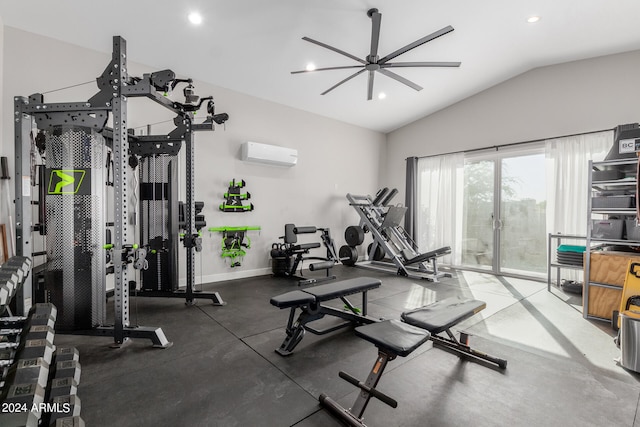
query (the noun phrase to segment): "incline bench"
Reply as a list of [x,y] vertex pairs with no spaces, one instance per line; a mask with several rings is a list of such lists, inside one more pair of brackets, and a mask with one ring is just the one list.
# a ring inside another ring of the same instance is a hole
[[[282,309],[289,308],[291,309],[286,329],[286,338],[276,352],[283,356],[290,355],[303,337],[306,330],[317,335],[323,335],[353,324],[363,324],[376,322],[380,320],[367,317],[367,291],[381,286],[381,280],[367,277],[360,277],[311,287],[301,290],[295,290],[271,298],[271,304]],[[325,316],[326,315],[334,316],[347,320],[342,324],[320,330],[315,329],[308,324]],[[362,309],[357,308],[345,297],[358,293],[362,294]],[[345,305],[345,310],[323,305],[322,303],[339,298]],[[300,314],[296,320],[295,315],[299,308]]]
[[[475,350],[469,347],[467,333],[460,333],[460,340],[456,339],[450,328],[485,308],[486,304],[483,301],[453,297],[402,314],[402,322],[395,320],[387,320],[358,327],[355,330],[356,335],[374,344],[378,349],[378,356],[364,384],[345,372],[340,372],[339,376],[362,390],[350,409],[346,409],[325,394],[319,396],[320,403],[341,420],[351,426],[364,426],[363,415],[370,399],[374,397],[394,408],[398,402],[375,388],[388,362],[399,356],[404,357],[408,355],[429,339],[433,341],[435,346],[441,346],[460,355],[467,356],[496,364],[500,369],[506,369],[507,361]],[[437,336],[444,331],[449,337]]]

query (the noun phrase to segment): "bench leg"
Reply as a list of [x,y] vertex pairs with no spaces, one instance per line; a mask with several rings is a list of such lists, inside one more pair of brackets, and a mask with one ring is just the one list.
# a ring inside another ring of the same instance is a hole
[[339,376],[357,387],[361,389],[361,391],[350,409],[346,409],[329,397],[323,393],[319,397],[320,404],[330,411],[334,415],[347,424],[354,427],[364,427],[363,415],[368,404],[371,398],[374,397],[394,408],[398,407],[397,401],[376,389],[378,383],[388,362],[396,358],[396,354],[386,352],[379,349],[378,356],[364,384],[346,372],[339,372]]
[[439,346],[449,350],[459,355],[468,356],[490,362],[496,365],[501,369],[506,369],[507,365],[507,360],[501,359],[487,354],[471,348],[468,344],[468,334],[464,333],[460,333],[461,338],[459,341],[448,328],[446,331],[448,338],[432,334],[430,338],[433,342],[435,346]]
[[296,346],[298,345],[304,336],[305,332],[305,324],[324,317],[324,313],[311,313],[302,308],[300,314],[295,322],[294,322],[296,307],[292,307],[290,313],[286,331],[286,337],[281,345],[275,351],[282,356],[287,356],[291,354]]

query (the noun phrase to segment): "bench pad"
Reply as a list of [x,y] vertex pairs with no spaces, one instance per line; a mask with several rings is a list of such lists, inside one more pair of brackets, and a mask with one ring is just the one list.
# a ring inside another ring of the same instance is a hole
[[315,296],[318,302],[326,301],[345,296],[366,291],[372,289],[377,288],[381,286],[381,280],[368,277],[359,277],[312,287],[304,289],[305,292]]
[[276,307],[283,308],[296,307],[318,302],[326,301],[345,296],[363,292],[372,289],[382,286],[380,280],[368,277],[360,277],[307,288],[303,290],[297,290],[288,292],[271,298],[270,303]]
[[448,246],[439,248],[419,255],[413,258],[406,261],[404,265],[409,265],[430,260],[434,258],[446,255],[451,253],[451,248]]
[[407,323],[427,330],[433,334],[437,334],[450,328],[460,322],[472,316],[486,307],[486,303],[482,301],[467,298],[455,297],[451,297],[414,310],[402,313],[402,319]]
[[295,307],[313,303],[317,300],[314,296],[301,290],[295,290],[271,298],[270,303],[275,306],[281,308]]
[[318,242],[315,242],[311,243],[307,243],[297,244],[293,246],[292,245],[292,250],[295,251],[305,251],[311,249],[318,248],[322,245]]
[[357,327],[355,329],[355,334],[360,337],[376,345],[379,349],[393,352],[393,353],[403,357],[408,355],[429,339],[430,333],[423,329],[417,328],[408,324],[392,319]]

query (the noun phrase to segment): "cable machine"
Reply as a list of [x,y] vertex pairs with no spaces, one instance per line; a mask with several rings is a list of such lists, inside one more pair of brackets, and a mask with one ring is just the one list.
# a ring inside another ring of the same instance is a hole
[[[198,99],[194,94],[191,80],[176,79],[172,70],[144,74],[142,78],[128,76],[127,71],[126,40],[115,35],[111,61],[97,80],[98,92],[86,102],[46,103],[42,94],[14,98],[16,169],[15,173],[16,251],[18,255],[30,257],[34,254],[32,238],[31,189],[32,130],[37,127],[40,141],[45,141],[46,165],[40,181],[40,193],[47,195],[39,199],[40,224],[33,226],[47,236],[45,285],[54,290],[49,294],[58,307],[62,328],[89,335],[113,336],[115,346],[120,346],[129,338],[149,338],[155,347],[165,348],[171,345],[160,327],[131,326],[129,316],[129,266],[140,270],[147,264],[146,255],[151,246],[142,247],[132,242],[134,234],[129,231],[129,162],[134,162],[140,157],[176,156],[184,141],[186,160],[186,192],[184,233],[182,242],[187,252],[187,286],[184,292],[171,292],[171,296],[184,297],[189,305],[197,298],[210,298],[215,303],[223,304],[218,294],[196,293],[193,288],[195,272],[194,251],[202,245],[195,228],[194,175],[194,133],[198,131],[213,131],[214,123],[222,125],[228,118],[227,114],[215,114],[212,97]],[[166,135],[134,136],[127,127],[127,101],[128,97],[146,97],[175,113],[175,129]],[[105,263],[108,258],[113,265],[109,269],[114,275],[114,324],[106,326],[106,308]],[[33,303],[33,285],[31,274],[16,299],[17,314],[26,314]],[[105,187],[109,170],[113,171],[112,181],[107,183],[113,187],[113,233],[106,232]],[[180,83],[187,83],[184,103],[173,101],[163,96]],[[207,101],[207,118],[201,123],[194,123],[194,114],[199,108]],[[105,127],[110,116],[113,123],[113,129]]]

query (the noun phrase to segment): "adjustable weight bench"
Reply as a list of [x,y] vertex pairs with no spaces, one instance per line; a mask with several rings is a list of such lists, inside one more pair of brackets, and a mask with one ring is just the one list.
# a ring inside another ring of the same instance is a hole
[[[380,321],[367,316],[367,291],[381,286],[381,280],[367,277],[359,277],[288,292],[271,298],[270,303],[281,309],[290,308],[290,313],[286,329],[286,337],[276,352],[283,356],[290,355],[302,339],[306,330],[320,336],[353,324],[364,324]],[[326,315],[333,316],[344,319],[343,323],[320,330],[314,328],[308,324],[322,318]],[[355,294],[362,294],[362,308],[358,309],[346,297]],[[339,298],[345,305],[345,309],[340,309],[321,304]],[[295,314],[299,308],[300,312],[296,320]]]
[[[339,372],[339,376],[362,390],[351,408],[347,410],[323,393],[319,397],[319,402],[333,414],[351,426],[364,426],[363,414],[370,399],[375,397],[393,408],[397,408],[397,401],[376,389],[379,380],[388,362],[399,356],[405,357],[415,350],[427,340],[432,340],[435,346],[441,346],[460,355],[464,355],[494,363],[501,369],[506,369],[507,361],[486,354],[470,348],[468,344],[468,334],[461,332],[459,341],[449,329],[487,307],[483,301],[453,297],[402,314],[402,322],[395,320],[387,320],[355,328],[356,335],[374,344],[378,349],[378,357],[364,383],[344,372]],[[444,331],[449,337],[437,336]]]
[[[457,297],[451,297],[401,314],[403,321],[414,326],[427,330],[431,333],[431,339],[436,347],[442,347],[457,354],[487,361],[496,364],[500,369],[505,369],[507,365],[507,360],[494,357],[469,347],[469,335],[460,331],[460,339],[455,337],[450,328],[467,319],[486,308],[486,303],[479,300]],[[437,335],[445,332],[447,337]]]

